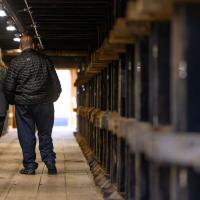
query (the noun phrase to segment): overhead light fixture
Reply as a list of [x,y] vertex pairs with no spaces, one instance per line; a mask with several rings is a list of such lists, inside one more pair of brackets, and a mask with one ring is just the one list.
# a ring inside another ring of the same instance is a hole
[[8,23],[6,24],[8,24],[6,28],[8,32],[9,31],[15,31],[16,29],[16,28],[11,20],[10,20],[6,22]]
[[19,43],[21,39],[20,38],[21,35],[19,34],[15,34],[15,38],[14,36],[13,41],[18,42]]
[[19,37],[15,37],[14,39],[13,37],[13,41],[20,43],[18,42],[20,42],[20,38]]
[[8,15],[6,13],[4,10],[0,10],[0,17],[4,17]]
[[0,17],[4,17],[7,16],[6,12],[3,7],[2,3],[0,1]]
[[9,25],[6,27],[7,31],[15,31],[16,30],[15,26],[11,25]]

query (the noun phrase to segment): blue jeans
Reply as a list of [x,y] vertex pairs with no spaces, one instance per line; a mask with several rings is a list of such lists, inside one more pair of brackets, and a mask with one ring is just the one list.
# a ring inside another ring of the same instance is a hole
[[35,137],[36,128],[37,126],[39,142],[39,147],[42,160],[45,164],[51,163],[55,163],[56,154],[54,153],[53,148],[53,144],[51,134],[52,136],[52,131],[54,120],[54,107],[53,103],[42,103],[44,104],[24,105],[16,105],[16,117],[19,141],[22,149],[23,155],[23,164],[25,168],[36,168],[37,164],[35,161],[36,157],[35,149],[36,145],[36,135]]

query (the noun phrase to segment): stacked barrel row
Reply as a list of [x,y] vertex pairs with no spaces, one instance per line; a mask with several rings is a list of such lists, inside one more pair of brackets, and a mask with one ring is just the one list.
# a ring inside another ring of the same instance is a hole
[[200,199],[200,193],[198,188],[200,184],[200,163],[199,159],[200,155],[200,66],[200,0],[146,0],[124,1],[115,0],[112,3],[109,15],[103,29],[95,51],[91,53],[89,59],[80,66],[76,84],[78,91],[77,95],[78,103],[77,113],[78,119],[78,132],[86,141],[95,155],[96,160],[100,163],[117,191],[127,200],[195,200]]

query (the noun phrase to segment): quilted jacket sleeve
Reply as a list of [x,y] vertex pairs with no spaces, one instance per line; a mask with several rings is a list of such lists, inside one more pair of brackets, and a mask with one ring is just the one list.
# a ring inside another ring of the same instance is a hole
[[9,69],[8,67],[7,75],[5,81],[4,89],[5,91],[6,97],[9,103],[13,105],[14,103],[15,91],[17,83],[17,64],[15,59],[13,60],[12,60]]
[[49,76],[50,76],[49,78],[51,82],[51,84],[50,84],[52,88],[51,87],[53,101],[56,101],[59,97],[62,91],[61,85],[58,77],[54,66],[51,60],[48,57],[49,67]]

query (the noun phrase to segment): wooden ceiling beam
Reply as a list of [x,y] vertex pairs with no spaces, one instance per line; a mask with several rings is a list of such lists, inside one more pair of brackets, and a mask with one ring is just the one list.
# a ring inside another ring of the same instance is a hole
[[[43,51],[46,55],[56,57],[86,57],[88,56],[87,52],[81,51]],[[10,50],[5,50],[2,52],[4,56],[16,56],[20,54],[22,52],[18,49],[14,49]]]
[[[107,0],[102,0],[96,1],[98,0],[92,1],[94,0],[86,1],[81,0],[77,1],[72,1],[74,0],[68,1],[60,0],[56,0],[56,4],[59,4],[57,5],[62,4],[60,5],[67,4],[74,4],[72,5],[81,4],[96,4],[94,5],[99,4],[109,4],[109,1]],[[45,4],[53,4],[48,0],[39,0],[37,1],[37,0],[32,3],[34,5],[40,4],[38,5]]]

